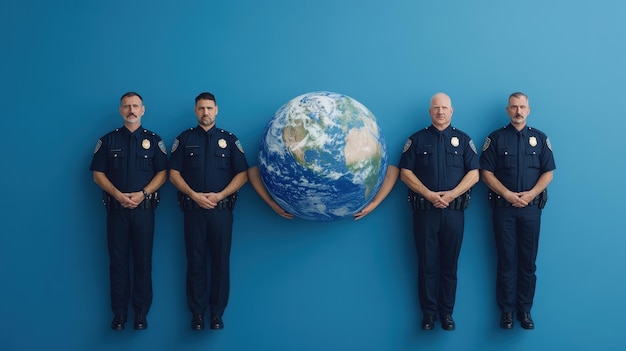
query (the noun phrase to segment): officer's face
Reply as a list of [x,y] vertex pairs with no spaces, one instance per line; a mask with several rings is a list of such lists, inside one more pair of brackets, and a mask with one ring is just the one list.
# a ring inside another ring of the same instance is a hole
[[449,126],[451,122],[451,118],[453,113],[453,109],[451,105],[451,101],[449,97],[443,94],[438,94],[432,98],[430,107],[429,112],[431,117],[432,123],[438,130],[443,130]]
[[218,113],[218,108],[213,100],[209,100],[201,99],[196,104],[195,109],[195,113],[198,119],[198,123],[205,129],[207,130],[212,127],[215,123],[215,118]]
[[119,111],[124,120],[125,124],[136,124],[141,122],[141,118],[145,111],[145,107],[144,107],[140,98],[136,96],[132,96],[128,97],[125,97],[122,99]]
[[510,118],[512,124],[518,129],[523,128],[526,124],[526,119],[530,112],[530,107],[529,107],[527,98],[522,96],[523,97],[512,97],[509,99],[509,103],[506,109],[506,111]]

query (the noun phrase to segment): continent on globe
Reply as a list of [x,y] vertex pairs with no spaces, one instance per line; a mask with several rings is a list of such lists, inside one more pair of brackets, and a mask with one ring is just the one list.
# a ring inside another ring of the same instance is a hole
[[318,221],[332,221],[354,215],[370,202],[382,184],[388,164],[387,148],[382,131],[373,114],[363,105],[351,97],[337,93],[323,91],[303,94],[289,101],[277,110],[262,134],[259,150],[259,170],[262,181],[273,199],[287,211],[302,219]]

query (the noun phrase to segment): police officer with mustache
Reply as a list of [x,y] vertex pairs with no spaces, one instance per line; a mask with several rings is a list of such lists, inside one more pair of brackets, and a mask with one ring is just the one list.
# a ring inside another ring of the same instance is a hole
[[[148,325],[146,317],[151,306],[153,295],[151,278],[153,241],[155,225],[155,212],[159,197],[158,190],[167,178],[167,153],[164,143],[159,135],[142,127],[141,121],[145,111],[142,98],[137,92],[127,92],[121,98],[119,112],[124,121],[124,125],[105,135],[97,142],[90,168],[95,182],[102,188],[104,205],[107,211],[107,237],[110,262],[110,286],[111,306],[115,316],[111,324],[112,330],[121,330],[125,328],[129,300],[132,295],[132,304],[135,314],[134,328],[138,330],[146,329]],[[131,288],[131,257],[133,276]]]
[[556,168],[551,145],[546,134],[527,125],[527,116],[531,113],[528,98],[523,92],[516,92],[510,95],[506,109],[510,121],[508,125],[493,132],[485,139],[480,157],[481,177],[490,189],[489,198],[492,208],[492,217],[498,259],[497,263],[496,298],[501,311],[500,327],[504,329],[513,329],[513,314],[517,311],[517,317],[523,329],[534,329],[535,325],[530,313],[535,293],[536,281],[536,261],[538,250],[541,216],[547,200],[547,187],[553,178],[553,172]]

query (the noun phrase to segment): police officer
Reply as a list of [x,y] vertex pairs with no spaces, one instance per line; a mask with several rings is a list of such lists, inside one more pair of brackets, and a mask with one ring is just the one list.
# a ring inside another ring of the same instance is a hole
[[[198,95],[195,100],[195,113],[198,119],[198,126],[184,131],[176,138],[172,147],[170,166],[170,180],[179,191],[178,196],[179,204],[184,213],[184,231],[187,261],[186,289],[188,306],[192,313],[191,329],[196,330],[204,329],[205,324],[204,320],[206,309],[210,311],[210,329],[222,329],[224,325],[222,317],[228,301],[230,280],[229,265],[233,220],[233,211],[239,188],[246,183],[248,165],[240,142],[235,135],[215,126],[215,119],[218,112],[215,97],[212,93],[205,92]],[[207,271],[207,256],[210,261],[210,280]]]
[[124,329],[127,318],[127,312],[131,291],[129,258],[133,257],[133,276],[132,303],[135,314],[134,328],[140,330],[148,327],[146,318],[153,298],[151,273],[152,267],[152,255],[155,220],[154,212],[158,202],[158,190],[167,178],[167,157],[165,145],[160,137],[153,132],[142,128],[141,120],[145,110],[141,96],[135,92],[128,92],[122,96],[119,111],[124,121],[124,126],[105,135],[97,143],[90,168],[93,173],[94,180],[103,190],[104,203],[107,210],[107,237],[110,262],[111,306],[115,316],[110,327],[115,330]]
[[457,281],[457,264],[463,237],[464,225],[464,209],[468,206],[470,189],[479,179],[479,165],[477,153],[472,140],[467,134],[451,126],[451,120],[453,109],[450,98],[444,93],[437,93],[431,99],[429,111],[431,117],[432,125],[416,132],[406,141],[399,164],[401,180],[409,187],[409,199],[413,208],[413,230],[418,256],[418,293],[423,317],[421,327],[425,330],[432,330],[438,313],[440,317],[442,328],[446,330],[455,330],[455,324],[452,315],[455,300]]
[[506,109],[510,121],[508,125],[491,133],[484,142],[480,158],[481,174],[484,181],[490,189],[489,197],[493,208],[493,223],[498,257],[496,287],[496,300],[501,311],[500,326],[505,329],[511,329],[513,325],[513,311],[518,310],[517,318],[524,329],[534,329],[534,324],[530,312],[533,302],[536,283],[536,265],[542,208],[547,200],[547,187],[553,178],[553,171],[556,167],[549,139],[544,133],[527,125],[527,117],[530,113],[528,98],[524,93],[516,92],[510,95]]

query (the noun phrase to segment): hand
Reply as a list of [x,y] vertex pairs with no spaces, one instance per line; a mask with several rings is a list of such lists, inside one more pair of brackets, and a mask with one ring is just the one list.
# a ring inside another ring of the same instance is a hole
[[191,197],[193,201],[194,201],[202,208],[207,209],[211,209],[215,208],[220,200],[218,197],[216,193],[193,193]]
[[279,215],[284,218],[289,219],[293,219],[293,214],[290,213],[286,211],[280,206],[276,203],[274,202],[271,206],[272,209]]
[[364,217],[371,212],[378,206],[376,205],[371,202],[366,206],[359,212],[354,215],[354,220],[358,220]]
[[450,196],[448,192],[442,191],[444,192],[432,192],[430,193],[428,198],[427,199],[432,202],[434,208],[442,209],[446,208],[450,205],[448,204],[455,198],[450,198]]
[[509,202],[513,207],[520,208],[526,207],[530,202],[533,198],[528,199],[529,196],[527,192],[513,193],[515,192],[509,192],[504,196],[505,200]]
[[117,199],[120,203],[123,208],[131,209],[135,209],[144,199],[144,197],[143,192],[135,192],[133,193],[123,193],[121,199]]

